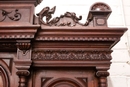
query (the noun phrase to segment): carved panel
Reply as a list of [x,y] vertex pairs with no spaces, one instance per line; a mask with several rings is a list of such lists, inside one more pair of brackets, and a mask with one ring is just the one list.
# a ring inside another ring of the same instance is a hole
[[33,12],[34,6],[30,4],[12,4],[14,5],[8,4],[9,5],[5,4],[1,4],[3,5],[0,5],[0,9],[1,7],[0,12],[0,25],[7,25],[8,22],[8,26],[10,24],[14,24],[14,23],[19,25],[23,25],[24,24],[25,25],[34,23],[33,22],[33,14],[34,10]]
[[36,87],[36,86],[41,87],[98,87],[97,82],[97,78],[94,77],[95,73],[94,74],[94,70],[92,67],[91,69],[89,68],[85,69],[87,68],[67,68],[63,67],[65,68],[44,68],[44,70],[33,69],[35,70],[34,72],[35,74],[33,76],[33,84],[34,82],[33,86]]
[[9,16],[13,13],[13,11],[11,11],[9,12],[3,9],[1,11],[0,9],[1,13],[1,14],[3,17],[0,21],[0,22],[4,22],[3,21],[7,19],[5,18],[8,18],[13,21],[19,21],[20,20],[22,15],[20,14],[22,13],[17,12],[20,10],[16,9],[15,8],[14,13],[13,16]]
[[108,51],[73,51],[61,50],[57,51],[49,50],[45,50],[43,51],[33,51],[32,55],[32,59],[35,60],[50,60],[55,61],[60,60],[58,61],[62,60],[65,61],[69,61],[72,60],[70,61],[74,60],[72,61],[85,60],[100,60],[98,61],[103,60],[111,60],[111,56],[110,53],[112,52]]

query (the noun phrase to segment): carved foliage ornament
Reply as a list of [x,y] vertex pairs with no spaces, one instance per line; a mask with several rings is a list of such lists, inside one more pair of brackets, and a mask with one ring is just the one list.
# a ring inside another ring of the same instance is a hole
[[[82,18],[82,16],[77,17],[75,13],[73,12],[67,12],[63,15],[59,16],[61,17],[56,17],[52,19],[50,18],[52,18],[52,14],[54,14],[56,7],[55,5],[51,10],[49,7],[47,7],[43,8],[41,12],[36,15],[39,16],[39,23],[44,25],[53,26],[70,26],[68,27],[72,26],[70,27],[75,26],[88,26],[89,24],[93,19],[92,14],[91,17],[90,16],[84,24],[83,24],[79,22]],[[99,14],[105,15],[104,14],[104,12],[107,11],[111,11],[111,9],[107,4],[100,2],[98,3],[97,3],[91,6],[90,11],[96,11],[100,12],[98,11],[103,12]],[[46,17],[46,22],[42,19],[45,17]],[[105,23],[103,23],[102,26],[104,26],[103,24]]]
[[[51,10],[49,7],[47,7],[43,8],[41,12],[36,15],[39,16],[39,20],[40,24],[51,26],[76,26],[76,24],[79,25],[85,25],[85,27],[88,23],[87,22],[84,24],[79,23],[79,22],[82,18],[82,16],[77,17],[75,13],[73,12],[67,12],[63,15],[59,16],[61,17],[56,17],[51,20],[50,19],[52,18],[52,14],[54,14],[56,7],[55,5]],[[46,17],[46,22],[42,19],[45,17]]]
[[[20,14],[22,13],[17,12],[20,10],[16,9],[13,11],[7,11],[2,9],[2,11],[0,8],[0,13],[1,19],[0,17],[0,22],[2,22],[7,18],[8,18],[13,21],[19,21],[20,20],[22,15]],[[13,17],[12,15],[13,13]]]
[[109,51],[66,51],[68,50],[60,51],[56,51],[48,50],[46,51],[33,51],[32,55],[32,59],[35,60],[50,60],[54,61],[57,60],[55,61],[59,60],[63,60],[67,61],[70,60],[68,61],[73,60],[73,61],[80,60],[110,60],[111,58],[111,54],[110,56],[111,52]]

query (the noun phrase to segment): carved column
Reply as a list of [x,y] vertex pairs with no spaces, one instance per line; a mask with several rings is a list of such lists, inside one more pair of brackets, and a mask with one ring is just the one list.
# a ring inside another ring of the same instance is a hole
[[31,73],[27,70],[19,70],[19,72],[18,70],[16,74],[19,76],[19,86],[17,87],[27,87],[27,76]]
[[15,61],[16,67],[18,70],[16,73],[19,77],[19,86],[17,87],[27,87],[27,81],[28,83],[27,79],[28,81],[27,77],[30,73],[28,69],[29,69],[32,62],[31,59],[31,48],[30,50],[31,46],[30,40],[18,40],[16,44],[17,46],[17,60]]
[[109,72],[105,71],[97,71],[96,76],[99,77],[99,87],[107,87],[107,76],[109,76]]

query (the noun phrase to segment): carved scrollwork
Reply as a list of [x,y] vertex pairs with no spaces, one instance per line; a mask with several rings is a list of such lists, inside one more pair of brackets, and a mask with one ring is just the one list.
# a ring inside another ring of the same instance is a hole
[[109,54],[112,52],[101,51],[103,52],[95,51],[66,51],[68,50],[62,51],[56,51],[49,50],[45,51],[33,51],[32,55],[32,59],[35,60],[53,60],[51,61],[60,60],[64,60],[62,61],[67,60],[65,61],[70,60],[74,60],[72,61],[81,60],[110,60],[111,59],[111,55]]
[[[48,7],[43,8],[41,12],[36,15],[39,16],[39,21],[41,24],[48,25],[51,18],[52,18],[52,14],[54,14],[56,6],[55,6],[51,9]],[[44,17],[46,17],[46,22],[44,21],[43,20]]]
[[17,12],[20,10],[16,9],[14,12],[14,15],[12,16],[9,15],[13,13],[13,11],[8,12],[8,11],[2,9],[1,11],[0,9],[1,13],[2,17],[3,16],[1,20],[0,18],[0,22],[2,22],[7,18],[8,18],[13,21],[19,21],[20,20],[22,15],[20,14],[22,13]]
[[49,23],[49,25],[54,26],[76,26],[76,24],[79,24],[80,26],[79,20],[83,19],[82,18],[82,16],[77,17],[75,13],[73,12],[66,12],[65,14],[60,16],[60,17],[53,18]]
[[[61,17],[56,17],[51,20],[50,19],[52,18],[52,14],[54,14],[56,7],[55,5],[51,10],[49,7],[47,7],[43,8],[41,12],[36,15],[39,16],[39,20],[40,24],[51,26],[72,26],[70,27],[78,25],[82,26],[86,26],[88,25],[87,21],[85,24],[83,24],[79,22],[82,18],[82,16],[77,17],[76,14],[77,13],[71,12],[67,12],[63,15],[59,16]],[[44,21],[43,20],[44,17],[46,17],[46,22]]]

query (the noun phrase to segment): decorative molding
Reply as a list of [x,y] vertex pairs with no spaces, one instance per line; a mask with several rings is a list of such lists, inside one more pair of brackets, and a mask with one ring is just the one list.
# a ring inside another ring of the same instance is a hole
[[0,49],[12,49],[16,48],[16,43],[10,43],[4,42],[6,43],[0,43]]
[[109,51],[81,51],[77,50],[79,51],[74,50],[76,51],[62,50],[64,51],[60,50],[59,51],[47,50],[46,51],[44,50],[42,51],[33,51],[32,54],[32,60],[48,60],[52,61],[50,60],[55,61],[59,61],[57,60],[61,61],[59,60],[68,61],[72,60],[70,61],[85,60],[100,60],[98,61],[103,60],[111,60],[111,54],[110,56],[111,52]]
[[1,17],[2,15],[3,17],[4,18],[0,19],[0,22],[2,22],[7,18],[8,18],[13,21],[19,21],[20,20],[22,16],[21,13],[17,12],[20,10],[16,9],[15,9],[13,17],[9,15],[13,13],[13,11],[8,12],[8,11],[2,9],[2,11],[0,8],[1,13]]
[[4,68],[0,65],[0,76],[2,80],[3,84],[3,87],[9,87],[10,83],[10,80],[7,73]]
[[80,37],[76,36],[78,37],[71,36],[71,37],[66,36],[62,37],[64,36],[57,37],[51,36],[41,36],[43,37],[39,36],[41,37],[36,37],[36,40],[51,41],[114,41],[120,39],[117,37],[97,37],[99,36],[95,37],[91,36],[92,37]]
[[34,35],[32,34],[12,34],[14,35],[8,34],[9,35],[4,34],[6,35],[0,35],[0,39],[9,39],[7,38],[14,39],[19,39],[26,38],[26,39],[30,38],[34,38]]
[[101,77],[105,77],[109,76],[109,72],[105,71],[97,71],[96,74],[96,76]]
[[27,70],[19,70],[15,73],[19,76],[27,76],[31,73]]

